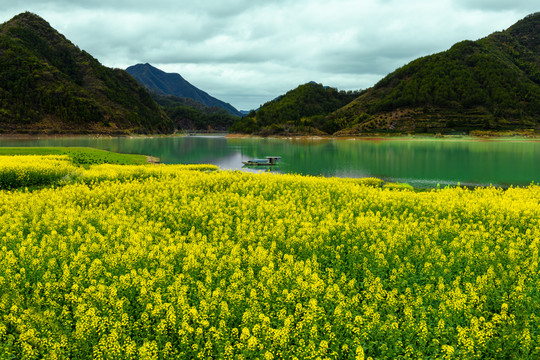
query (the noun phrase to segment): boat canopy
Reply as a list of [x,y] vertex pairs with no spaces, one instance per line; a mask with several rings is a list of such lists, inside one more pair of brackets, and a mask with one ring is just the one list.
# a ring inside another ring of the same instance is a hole
[[246,165],[275,165],[279,162],[281,158],[276,156],[268,156],[264,158],[266,159],[254,159],[243,162]]
[[249,162],[256,163],[268,163],[269,161],[269,159],[251,159],[253,160],[249,160]]
[[280,161],[281,157],[275,156],[266,156],[267,161],[271,164],[276,164]]

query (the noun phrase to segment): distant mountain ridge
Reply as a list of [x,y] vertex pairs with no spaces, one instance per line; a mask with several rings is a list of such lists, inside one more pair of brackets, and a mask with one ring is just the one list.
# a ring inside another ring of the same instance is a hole
[[162,95],[173,95],[177,97],[190,98],[199,102],[209,107],[215,106],[219,107],[236,116],[243,116],[238,110],[228,103],[226,103],[214,97],[192,85],[179,74],[175,73],[167,73],[147,63],[145,64],[139,64],[128,67],[126,71],[131,75],[142,85],[148,89]]
[[54,29],[42,18],[27,11],[0,25],[0,131],[6,133],[15,132],[38,133],[102,133],[115,134],[138,133],[171,133],[174,129],[174,124],[151,98],[147,91],[123,70],[107,68],[86,52],[82,51]]
[[447,51],[417,59],[388,75],[373,87],[349,104],[329,115],[328,119],[339,124],[341,130],[337,135],[347,135],[370,132],[432,133],[467,132],[473,130],[493,130],[498,131],[522,129],[535,129],[540,132],[540,13],[535,13],[524,18],[505,31],[497,32],[477,41],[463,41],[454,45]]
[[[387,75],[373,87],[360,93],[346,92],[312,82],[302,85],[268,102],[241,119],[228,117],[211,107],[217,107],[237,116],[243,115],[231,105],[212,97],[189,83],[178,74],[168,74],[148,64],[139,64],[128,68],[132,75],[125,71],[105,67],[89,54],[73,44],[37,15],[25,12],[0,25],[0,133],[96,133],[117,134],[140,133],[171,133],[175,127],[194,129],[227,129],[232,126],[233,131],[250,132],[264,134],[319,132],[337,135],[351,135],[369,133],[437,133],[468,132],[472,130],[500,130],[533,129],[540,134],[540,13],[531,14],[504,31],[494,33],[480,40],[459,42],[446,51],[417,59]],[[185,99],[163,97],[158,99],[163,109],[152,98],[146,89],[165,95],[171,95]],[[210,108],[198,106],[196,101]]]

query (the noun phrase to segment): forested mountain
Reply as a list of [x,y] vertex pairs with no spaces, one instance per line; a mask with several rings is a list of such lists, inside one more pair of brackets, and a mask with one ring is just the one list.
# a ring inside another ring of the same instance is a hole
[[326,120],[343,130],[337,134],[349,134],[371,132],[440,132],[444,133],[482,129],[488,130],[529,129],[540,130],[540,12],[528,16],[505,31],[496,33],[477,41],[464,41],[456,44],[447,51],[417,59],[390,74],[351,103],[331,114]]
[[34,14],[27,12],[16,16],[9,21],[0,25],[0,132],[61,133],[167,133],[173,131],[173,123],[152,99],[146,90],[135,81],[129,74],[122,70],[104,67],[87,52],[82,51],[54,29],[45,20]]
[[199,102],[209,107],[215,106],[224,109],[232,115],[241,116],[242,114],[231,105],[220,100],[199,89],[184,79],[180,74],[172,73],[167,73],[148,64],[138,64],[127,68],[126,71],[130,74],[142,85],[151,91],[164,95],[173,95],[182,98],[190,98]]
[[324,132],[331,133],[335,131],[332,124],[326,122],[325,116],[356,98],[360,93],[351,91],[345,92],[313,82],[309,82],[298,87],[277,98],[262,105],[258,110],[250,112],[247,116],[234,124],[230,131],[249,133],[256,133],[264,135],[289,133]]
[[152,97],[164,110],[169,117],[173,120],[177,128],[185,130],[227,131],[235,121],[239,121],[239,117],[232,115],[222,108],[215,106],[209,107],[190,98],[182,98],[171,95],[163,95],[150,91]]
[[[362,92],[346,92],[311,82],[300,86],[271,101],[239,120],[231,115],[243,115],[232,106],[214,98],[190,84],[178,74],[168,74],[147,64],[138,64],[127,69],[133,76],[122,70],[104,67],[89,54],[74,45],[39,16],[26,12],[0,25],[0,132],[57,133],[170,133],[176,127],[198,130],[223,130],[232,126],[232,131],[263,134],[322,133],[341,135],[375,132],[419,133],[430,132],[450,133],[477,130],[540,129],[540,13],[530,15],[509,28],[476,41],[464,41],[456,44],[447,51],[417,59],[388,75],[372,88]],[[137,81],[158,94],[152,95],[163,107],[159,106]]]

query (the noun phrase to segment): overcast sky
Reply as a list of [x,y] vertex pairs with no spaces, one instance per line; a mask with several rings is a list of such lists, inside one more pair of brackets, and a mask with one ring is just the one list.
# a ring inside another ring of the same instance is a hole
[[252,109],[303,83],[314,81],[345,90],[369,88],[387,74],[416,58],[445,50],[460,40],[475,40],[507,28],[526,15],[540,10],[538,0],[205,0],[0,0],[0,22],[4,22],[21,12],[30,11],[42,17],[75,44],[91,54],[107,67],[124,68],[139,63],[149,63],[167,72],[179,73],[192,84],[241,110]]

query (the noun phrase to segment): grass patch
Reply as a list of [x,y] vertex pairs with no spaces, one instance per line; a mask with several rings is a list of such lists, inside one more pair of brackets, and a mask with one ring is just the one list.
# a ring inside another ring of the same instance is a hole
[[131,154],[122,154],[99,149],[82,147],[0,147],[0,155],[67,155],[71,160],[74,165],[81,166],[87,168],[91,165],[106,164],[131,165],[147,164],[147,159],[145,155]]
[[[30,190],[36,190],[47,186],[64,185],[80,182],[91,183],[109,180],[124,181],[154,177],[175,177],[183,171],[193,171],[210,172],[219,170],[218,166],[205,164],[183,165],[164,165],[158,166],[150,164],[141,165],[137,164],[133,165],[109,163],[97,163],[99,160],[118,161],[123,158],[113,157],[118,154],[105,152],[109,157],[98,157],[94,152],[79,152],[73,151],[70,158],[67,154],[27,155],[0,155],[0,190],[12,190],[23,188]],[[77,159],[79,165],[83,162],[83,166],[77,166],[73,160]]]
[[148,163],[146,155],[124,154],[116,153],[104,150],[84,147],[0,147],[0,189],[14,189],[26,187],[33,189],[64,183],[70,179],[79,178],[81,167],[87,170],[94,165],[110,164],[119,165],[140,165]]

